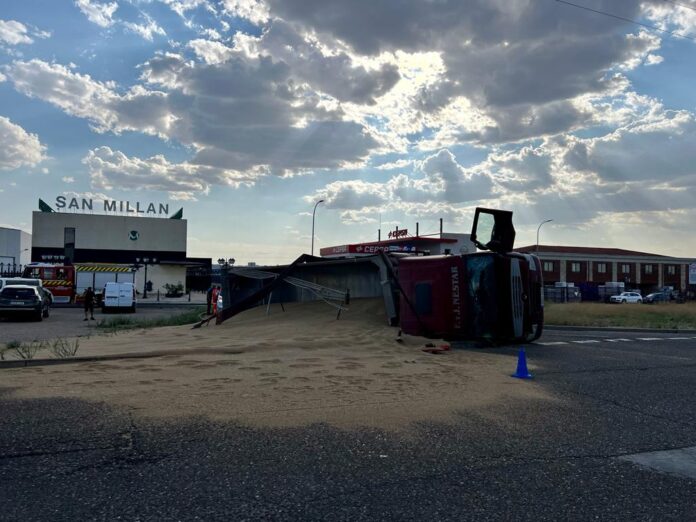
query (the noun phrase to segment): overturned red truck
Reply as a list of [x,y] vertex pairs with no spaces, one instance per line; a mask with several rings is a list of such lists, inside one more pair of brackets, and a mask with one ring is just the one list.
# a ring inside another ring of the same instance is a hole
[[453,340],[488,340],[492,342],[519,341],[531,341],[540,337],[543,329],[543,285],[540,261],[535,255],[513,252],[515,232],[512,222],[512,212],[477,207],[472,230],[471,239],[482,252],[463,255],[408,257],[400,258],[398,264],[398,280],[401,293],[400,306],[400,325],[403,333]]
[[326,259],[303,255],[290,265],[264,268],[228,267],[223,278],[222,305],[215,319],[219,323],[246,309],[259,305],[303,300],[309,295],[336,306],[340,312],[351,297],[383,297],[387,319],[390,325],[399,327],[407,334],[450,340],[473,340],[494,343],[534,341],[541,335],[543,328],[543,286],[540,261],[535,255],[513,252],[515,232],[512,222],[512,212],[477,208],[470,238],[481,251],[472,254],[431,256],[379,252],[375,255],[359,258]]

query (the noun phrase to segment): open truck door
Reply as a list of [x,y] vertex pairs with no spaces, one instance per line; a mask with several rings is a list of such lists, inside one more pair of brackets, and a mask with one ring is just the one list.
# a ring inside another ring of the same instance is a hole
[[483,208],[477,207],[475,213],[471,235],[471,240],[476,246],[482,250],[488,250],[502,255],[513,251],[516,232],[513,225],[512,218],[513,213],[510,211]]

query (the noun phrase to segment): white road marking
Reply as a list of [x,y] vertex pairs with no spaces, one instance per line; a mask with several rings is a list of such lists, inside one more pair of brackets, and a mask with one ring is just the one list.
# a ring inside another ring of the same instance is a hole
[[680,340],[687,340],[696,339],[696,336],[692,337],[639,337],[634,339],[624,338],[607,338],[599,340],[578,340],[562,341],[536,342],[535,344],[546,346],[566,345],[571,343],[576,344],[592,344],[604,342],[608,342],[612,343],[623,342],[648,341]]
[[623,456],[618,458],[655,471],[696,479],[696,447],[689,447],[679,449],[649,452]]

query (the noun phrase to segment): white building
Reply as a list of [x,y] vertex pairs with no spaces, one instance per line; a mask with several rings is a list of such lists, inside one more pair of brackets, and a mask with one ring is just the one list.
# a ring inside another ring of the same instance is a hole
[[43,211],[35,211],[32,215],[31,260],[37,262],[106,263],[139,266],[136,276],[136,286],[141,292],[145,284],[145,265],[147,265],[147,281],[152,282],[151,292],[164,291],[164,284],[186,284],[186,267],[191,264],[187,259],[187,220],[162,217],[126,216],[102,214],[89,214]]
[[0,227],[0,264],[5,265],[24,265],[30,261],[31,255],[31,235],[19,229]]

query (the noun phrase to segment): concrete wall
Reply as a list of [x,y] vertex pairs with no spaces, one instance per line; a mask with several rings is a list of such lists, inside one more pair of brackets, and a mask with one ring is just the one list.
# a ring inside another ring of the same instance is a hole
[[30,262],[31,250],[31,235],[18,229],[0,227],[0,263],[7,264],[15,263],[23,265]]
[[[35,211],[32,215],[32,246],[40,248],[64,248],[64,228],[69,227],[76,228],[75,249],[83,249],[133,251],[169,251],[186,252],[187,221],[174,219],[63,213],[47,213]],[[137,232],[138,239],[130,239],[132,230]]]

